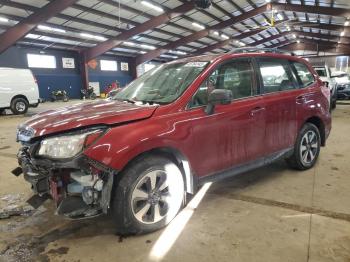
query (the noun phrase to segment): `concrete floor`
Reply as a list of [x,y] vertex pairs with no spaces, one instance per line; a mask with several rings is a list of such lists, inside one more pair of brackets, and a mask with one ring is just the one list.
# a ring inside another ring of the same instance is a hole
[[[315,168],[304,172],[291,171],[282,161],[238,177],[208,185],[202,191],[178,216],[166,229],[148,235],[123,238],[113,234],[113,224],[109,218],[101,217],[90,220],[70,221],[54,215],[52,206],[49,201],[37,211],[26,216],[16,216],[6,219],[0,219],[0,261],[183,261],[277,261],[305,261],[321,262],[325,261],[350,262],[350,103],[340,102],[333,114],[333,128],[326,148],[322,148],[319,160]],[[8,193],[15,196],[14,204],[21,205],[31,193],[22,177],[16,178],[9,173],[16,165],[15,155],[19,146],[15,142],[15,127],[27,118],[26,116],[2,116],[0,120],[0,208],[10,204]],[[46,103],[35,109],[34,113],[63,104]]]

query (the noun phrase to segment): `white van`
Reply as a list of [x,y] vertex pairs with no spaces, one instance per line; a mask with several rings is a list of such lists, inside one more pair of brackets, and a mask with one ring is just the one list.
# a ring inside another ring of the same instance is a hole
[[26,113],[29,107],[37,107],[40,101],[39,96],[39,91],[38,86],[34,77],[30,69],[26,69],[4,68],[0,68],[0,114],[4,112],[5,109],[10,109],[15,114],[22,114]]

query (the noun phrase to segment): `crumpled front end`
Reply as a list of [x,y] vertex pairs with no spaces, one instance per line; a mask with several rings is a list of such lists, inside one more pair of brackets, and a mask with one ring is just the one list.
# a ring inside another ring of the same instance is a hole
[[[18,153],[18,159],[19,167],[15,169],[12,173],[17,176],[23,173],[25,180],[31,184],[34,195],[28,202],[35,208],[41,205],[46,199],[51,198],[55,203],[57,207],[57,214],[63,215],[72,218],[83,218],[95,216],[107,212],[109,208],[114,175],[117,172],[89,158],[83,154],[84,149],[74,156],[66,159],[54,159],[47,156],[41,156],[39,153],[47,140],[43,139],[32,142],[28,139],[24,139],[18,136],[21,141],[23,146]],[[85,141],[89,138],[86,136]]]

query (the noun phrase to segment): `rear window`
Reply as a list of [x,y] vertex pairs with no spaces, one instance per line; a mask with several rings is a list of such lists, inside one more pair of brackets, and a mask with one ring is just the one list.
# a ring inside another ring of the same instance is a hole
[[315,80],[313,75],[305,64],[298,62],[294,62],[293,60],[292,64],[296,73],[299,85],[299,89],[300,88],[306,87],[312,84]]

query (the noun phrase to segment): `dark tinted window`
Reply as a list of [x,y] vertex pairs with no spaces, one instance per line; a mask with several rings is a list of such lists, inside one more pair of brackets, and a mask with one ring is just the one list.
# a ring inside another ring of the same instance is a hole
[[233,95],[233,99],[238,99],[251,96],[255,94],[254,81],[254,72],[250,61],[246,60],[239,60],[226,63],[218,67],[199,88],[192,101],[192,106],[198,106],[207,104],[208,98],[209,93],[216,89],[227,89],[231,91]]
[[305,64],[297,62],[292,62],[292,66],[293,64],[298,80],[300,89],[301,88],[311,85],[315,80],[313,75]]
[[290,70],[289,65],[287,61],[280,59],[268,58],[259,59],[259,67],[261,75],[264,88],[264,93],[269,93],[281,91],[286,90],[290,90],[295,88],[295,84],[292,76]]

